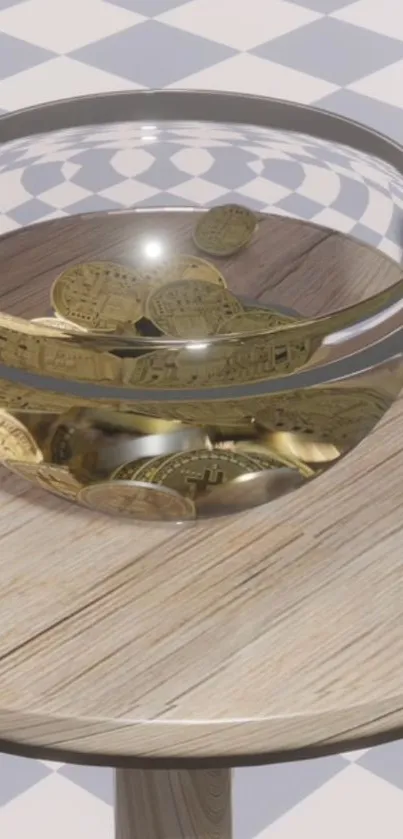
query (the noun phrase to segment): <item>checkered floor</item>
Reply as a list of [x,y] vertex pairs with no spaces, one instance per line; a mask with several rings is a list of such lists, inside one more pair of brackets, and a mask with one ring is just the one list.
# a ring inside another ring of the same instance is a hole
[[[0,113],[51,100],[98,92],[160,87],[241,91],[309,103],[364,122],[403,143],[403,0],[187,0],[0,0]],[[192,142],[191,135],[165,125],[170,141],[148,149],[144,131],[136,155],[125,153],[136,145],[134,131],[61,136],[0,148],[0,232],[56,216],[89,210],[131,206],[133,200],[146,204],[212,204],[229,197],[254,207],[308,218],[347,231],[399,258],[403,185],[386,167],[370,168],[362,156],[347,157],[299,136],[291,148],[288,138],[266,137],[264,155],[259,138],[234,130],[231,137],[212,133],[205,144]],[[390,839],[401,839],[403,820],[403,745],[395,744],[309,762],[235,771],[235,839],[296,839],[303,835],[315,839],[378,839],[383,832]],[[112,770],[59,765],[4,756],[0,756],[0,838],[33,837],[67,839],[112,839]],[[147,127],[151,137],[163,128]]]

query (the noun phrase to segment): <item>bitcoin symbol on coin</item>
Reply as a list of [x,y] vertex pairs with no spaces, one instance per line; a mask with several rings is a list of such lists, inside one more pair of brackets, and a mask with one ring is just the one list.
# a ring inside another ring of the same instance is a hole
[[175,490],[184,496],[195,499],[200,495],[207,493],[213,488],[221,485],[234,478],[249,472],[257,471],[256,463],[249,457],[241,453],[219,450],[195,450],[193,451],[179,453],[166,458],[153,472],[152,482]]

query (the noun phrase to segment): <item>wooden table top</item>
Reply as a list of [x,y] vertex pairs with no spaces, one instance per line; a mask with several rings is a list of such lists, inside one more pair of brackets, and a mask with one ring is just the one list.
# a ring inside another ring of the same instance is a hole
[[[51,750],[64,758],[124,765],[187,762],[191,765],[252,763],[344,750],[403,734],[403,529],[401,509],[403,478],[403,401],[397,401],[374,432],[346,459],[311,484],[269,506],[232,518],[208,521],[195,528],[142,527],[94,514],[50,496],[1,469],[0,481],[0,748],[35,755]],[[37,315],[25,305],[24,315]]]

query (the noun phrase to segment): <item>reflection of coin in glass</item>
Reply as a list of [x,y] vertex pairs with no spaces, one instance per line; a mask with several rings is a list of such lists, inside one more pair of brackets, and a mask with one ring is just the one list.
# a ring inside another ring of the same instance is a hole
[[37,463],[42,460],[42,454],[33,436],[23,423],[10,414],[0,409],[0,460],[22,460],[30,462]]
[[281,326],[297,322],[295,318],[289,317],[273,310],[265,309],[250,309],[233,316],[220,324],[217,331],[218,334],[233,334],[257,332],[274,329]]
[[70,416],[75,425],[79,425],[83,427],[96,427],[101,429],[119,431],[125,431],[144,434],[163,434],[184,429],[188,427],[177,420],[168,420],[157,417],[144,415],[131,412],[118,411],[106,408],[98,409],[81,409]]
[[260,506],[276,499],[300,487],[305,481],[302,475],[294,470],[285,467],[274,469],[269,472],[248,473],[212,490],[209,494],[200,498],[196,503],[197,514],[200,518],[221,516],[244,512],[255,507]]
[[38,318],[34,318],[31,322],[63,332],[70,333],[84,332],[83,327],[79,327],[78,325],[59,317],[42,317]]
[[166,335],[183,338],[202,338],[216,333],[219,324],[235,314],[242,311],[242,306],[236,298],[225,289],[212,283],[199,280],[181,280],[170,284],[157,287],[149,296],[146,303],[146,315]]
[[76,500],[79,492],[83,487],[70,472],[67,467],[48,463],[35,464],[19,461],[5,461],[4,465],[16,474],[38,485],[42,488],[69,500]]
[[179,453],[166,458],[153,473],[152,482],[175,490],[182,495],[195,499],[200,495],[207,493],[213,488],[246,473],[257,471],[256,463],[246,455],[241,453],[215,449],[210,451],[200,449],[192,451]]
[[58,419],[54,426],[49,429],[49,434],[44,446],[44,451],[45,459],[54,464],[62,465],[70,462],[74,455],[79,433],[79,430],[66,416]]
[[242,206],[233,204],[215,207],[208,211],[199,221],[193,234],[194,242],[199,249],[206,253],[217,256],[228,256],[235,253],[250,242],[257,225],[257,217],[252,211]]
[[336,446],[348,447],[355,444],[367,434],[383,415],[391,403],[383,394],[362,389],[316,387],[296,390],[271,396],[265,409],[257,412],[255,417],[257,426],[270,432],[281,431],[307,435],[311,441],[329,442]]
[[226,283],[224,278],[218,269],[210,262],[196,256],[184,254],[179,254],[160,262],[142,271],[142,278],[153,283],[170,283],[179,280],[202,280],[226,287]]
[[148,292],[148,284],[141,282],[134,270],[109,263],[89,263],[72,266],[62,273],[54,282],[51,293],[51,302],[56,312],[64,318],[80,326],[93,331],[114,331],[123,324],[134,324],[143,315],[143,305]]
[[191,500],[170,489],[160,486],[144,483],[129,481],[106,481],[84,488],[80,493],[79,500],[92,509],[100,512],[125,516],[144,521],[155,521],[178,522],[190,520],[195,517],[195,509]]

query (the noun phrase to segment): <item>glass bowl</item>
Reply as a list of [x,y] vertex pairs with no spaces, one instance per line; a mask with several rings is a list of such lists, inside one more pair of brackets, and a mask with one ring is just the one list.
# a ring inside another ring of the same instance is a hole
[[230,94],[168,91],[114,94],[50,104],[0,118],[0,252],[2,272],[0,330],[0,455],[9,492],[20,476],[68,500],[140,522],[187,522],[240,512],[298,490],[336,464],[368,434],[395,399],[403,383],[401,365],[403,151],[396,144],[362,126],[305,106]]

